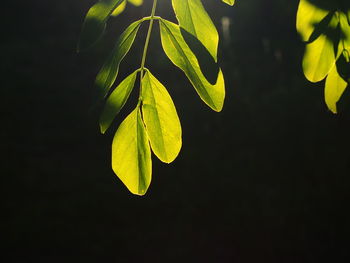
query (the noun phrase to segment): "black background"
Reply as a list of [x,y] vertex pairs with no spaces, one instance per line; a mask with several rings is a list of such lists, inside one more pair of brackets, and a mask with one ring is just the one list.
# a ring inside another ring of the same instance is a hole
[[[227,95],[224,110],[220,113],[212,112],[199,98],[183,74],[168,61],[161,50],[157,25],[152,37],[147,66],[169,90],[175,102],[183,126],[183,148],[177,160],[168,166],[153,158],[153,181],[146,197],[132,196],[113,173],[110,166],[110,146],[116,127],[136,104],[135,92],[108,135],[100,136],[98,128],[98,111],[91,111],[94,78],[116,38],[130,22],[150,13],[150,0],[141,9],[129,6],[123,14],[109,22],[106,36],[91,52],[78,54],[75,50],[84,15],[95,0],[66,0],[56,1],[32,0],[28,1],[6,1],[1,8],[1,131],[1,233],[5,262],[299,262],[349,262],[349,254],[350,122],[350,96],[346,93],[340,104],[340,114],[334,115],[328,111],[323,99],[323,83],[311,84],[302,76],[301,61],[304,47],[295,30],[295,18],[298,1],[266,0],[241,0],[232,8],[217,1],[203,1],[221,34],[221,16],[231,18],[231,38],[221,42],[219,60],[226,77]],[[122,64],[118,81],[139,67],[146,26],[144,25],[131,51]],[[173,19],[168,0],[161,0],[157,14]]]

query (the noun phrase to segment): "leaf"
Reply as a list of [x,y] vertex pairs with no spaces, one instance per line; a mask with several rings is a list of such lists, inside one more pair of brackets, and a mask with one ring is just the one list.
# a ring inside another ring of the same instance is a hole
[[328,107],[333,113],[337,113],[337,103],[341,97],[346,88],[348,84],[347,83],[339,74],[336,66],[334,66],[328,76],[326,80],[325,89],[325,101]]
[[122,123],[115,134],[112,145],[112,169],[129,190],[131,193],[138,195],[144,195],[149,187],[151,180],[152,165],[151,160],[151,153],[145,128],[141,118],[140,108],[138,106]]
[[139,28],[143,20],[139,20],[131,24],[123,33],[119,38],[112,52],[107,60],[98,74],[96,78],[95,84],[102,98],[106,96],[109,90],[114,83],[118,74],[120,64],[122,60],[130,49],[134,41]]
[[78,45],[78,52],[85,50],[89,48],[95,44],[100,38],[104,32],[106,26],[106,22],[112,13],[124,0],[100,0],[93,6],[89,10],[86,16],[84,21],[80,38]]
[[221,69],[220,69],[217,80],[215,85],[210,84],[202,73],[197,59],[186,43],[181,33],[179,26],[173,23],[163,19],[160,19],[161,42],[164,50],[169,59],[184,72],[192,84],[203,101],[214,110],[218,112],[222,110],[225,96],[225,87],[223,75]]
[[350,49],[350,26],[347,20],[347,18],[345,14],[344,13],[340,13],[339,18],[340,16],[340,23],[342,35],[342,40],[344,49]]
[[127,4],[126,0],[124,0],[113,12],[111,15],[115,17],[116,16],[117,16],[122,13],[125,9],[126,7],[126,2]]
[[139,6],[143,4],[143,0],[128,0],[130,3],[136,6]]
[[211,55],[214,59],[216,63],[217,60],[217,51],[218,47],[219,37],[218,33],[211,19],[204,8],[200,0],[172,0],[172,4],[178,21],[181,28],[182,28],[197,38],[201,42]]
[[317,82],[323,80],[331,70],[335,63],[334,45],[330,39],[326,35],[322,34],[318,39],[311,43],[306,45],[305,53],[303,60],[303,70],[306,77],[309,81],[313,82]]
[[300,1],[297,13],[297,22],[296,24],[297,30],[301,35],[302,40],[306,42],[308,42],[316,27],[328,14],[329,12],[316,6],[316,5],[311,4],[308,0],[300,0]]
[[180,151],[182,143],[182,137],[181,125],[173,102],[165,87],[147,70],[142,81],[142,112],[143,118],[152,149],[156,156],[162,161],[166,163],[171,163],[176,158]]
[[235,0],[222,0],[223,2],[229,5],[233,6],[235,2]]
[[116,116],[124,106],[134,86],[137,75],[138,70],[131,74],[121,82],[118,86],[111,94],[107,100],[104,109],[100,118],[100,129],[102,134],[104,134],[111,124]]

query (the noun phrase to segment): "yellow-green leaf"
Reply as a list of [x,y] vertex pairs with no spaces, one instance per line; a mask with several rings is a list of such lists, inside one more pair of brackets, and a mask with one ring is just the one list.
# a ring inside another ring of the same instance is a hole
[[339,74],[336,66],[334,66],[328,76],[326,80],[325,89],[325,101],[328,107],[333,113],[337,113],[337,103],[341,97],[346,88],[348,84],[347,83]]
[[162,161],[166,163],[171,163],[177,156],[180,151],[182,143],[182,137],[181,125],[173,102],[165,87],[147,70],[142,81],[142,112],[143,118],[152,149],[156,156]]
[[120,14],[124,11],[126,7],[126,2],[127,4],[126,0],[125,0],[113,11],[112,16],[118,16]]
[[342,35],[342,41],[344,49],[350,50],[350,24],[349,24],[346,16],[344,13],[340,12],[339,16],[340,20],[340,24]]
[[209,52],[216,62],[217,60],[217,53],[219,38],[219,36],[215,26],[203,6],[201,0],[172,0],[172,4],[178,21],[181,28],[182,28],[197,38]]
[[225,95],[225,85],[223,75],[220,69],[216,83],[213,85],[206,79],[201,70],[197,59],[186,43],[181,33],[179,26],[167,20],[161,19],[160,22],[161,40],[163,48],[166,54],[171,61],[184,72],[192,84],[203,101],[215,111],[221,111],[223,106]]
[[130,3],[136,6],[139,6],[143,4],[143,0],[128,0]]
[[233,6],[235,2],[235,0],[222,0],[223,2],[229,5]]
[[115,134],[112,145],[112,169],[129,190],[132,193],[138,195],[144,195],[149,187],[151,180],[152,166],[151,157],[151,153],[145,128],[141,118],[140,108],[138,106],[122,123]]
[[78,45],[78,52],[88,49],[96,43],[102,35],[104,31],[106,26],[106,22],[114,10],[121,4],[123,0],[100,0],[93,6],[89,10],[86,16],[84,21],[80,38]]
[[311,43],[306,45],[305,53],[303,60],[303,70],[306,77],[309,81],[313,82],[317,82],[323,80],[331,70],[335,63],[334,44],[326,35],[322,34],[315,41]]
[[311,36],[315,29],[315,26],[319,24],[328,14],[329,12],[323,9],[322,9],[311,3],[307,0],[300,0],[300,1],[297,13],[297,21],[296,26],[298,31],[301,35],[303,41],[307,42],[309,41]]
[[111,87],[114,83],[118,74],[120,64],[123,59],[130,49],[134,41],[142,20],[140,20],[131,24],[123,33],[119,38],[112,52],[107,60],[98,74],[96,78],[95,84],[99,92],[101,98],[105,97]]
[[109,127],[113,121],[113,120],[125,104],[134,86],[138,71],[135,71],[121,82],[108,98],[105,105],[104,109],[100,118],[100,127],[101,133],[105,134],[105,132]]

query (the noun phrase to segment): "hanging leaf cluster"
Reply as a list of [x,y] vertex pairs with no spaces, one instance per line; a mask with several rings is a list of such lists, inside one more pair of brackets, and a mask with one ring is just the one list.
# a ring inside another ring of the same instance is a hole
[[318,82],[326,79],[324,93],[326,105],[333,113],[337,113],[337,104],[348,85],[350,81],[350,1],[346,0],[334,0],[330,1],[322,0],[300,0],[297,16],[297,29],[306,45],[302,64],[305,77],[312,82]]
[[[132,193],[138,195],[144,195],[150,185],[152,172],[151,151],[163,162],[172,163],[179,153],[182,145],[182,132],[179,118],[173,102],[166,88],[151,72],[146,66],[146,59],[149,41],[155,20],[159,23],[161,44],[166,55],[173,64],[183,71],[201,99],[211,108],[218,112],[222,110],[225,96],[225,86],[223,72],[219,70],[215,84],[211,84],[203,74],[196,56],[189,46],[184,37],[183,32],[189,33],[199,41],[217,63],[217,52],[219,39],[218,32],[200,0],[171,0],[178,24],[168,21],[156,15],[157,0],[154,0],[151,15],[134,22],[122,33],[98,74],[95,82],[100,99],[106,101],[100,119],[100,132],[105,133],[127,101],[139,77],[140,82],[138,103],[135,108],[120,125],[115,134],[112,145],[112,168],[116,174]],[[78,46],[78,50],[86,50],[95,44],[102,36],[109,18],[122,12],[126,4],[126,0],[99,0],[87,13],[82,29],[81,37]],[[145,22],[149,22],[140,68],[136,69],[113,89],[117,79],[120,63],[129,51],[141,26]],[[128,2],[138,5],[142,4],[142,0],[128,0]],[[221,0],[230,5],[234,5],[234,0]]]

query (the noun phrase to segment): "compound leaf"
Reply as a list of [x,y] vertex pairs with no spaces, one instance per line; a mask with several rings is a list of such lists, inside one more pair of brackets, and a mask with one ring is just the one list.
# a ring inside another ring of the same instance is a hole
[[216,83],[215,85],[210,84],[203,74],[201,70],[197,59],[186,43],[181,33],[179,26],[169,21],[160,18],[161,41],[164,50],[169,59],[184,72],[192,84],[203,101],[215,111],[221,111],[223,106],[225,95],[225,87],[223,75],[221,69],[220,69]]
[[201,0],[172,0],[172,4],[178,21],[181,28],[182,28],[197,38],[201,42],[211,55],[214,59],[216,63],[217,60],[217,53],[219,38],[219,36],[215,26],[203,6]]
[[101,133],[105,134],[105,132],[109,127],[113,121],[115,117],[124,106],[134,86],[138,71],[135,71],[121,82],[117,87],[111,94],[106,101],[104,109],[100,118],[100,127]]
[[114,83],[118,74],[120,64],[122,60],[130,49],[134,41],[139,28],[141,24],[142,19],[131,24],[123,33],[119,38],[112,52],[107,60],[98,74],[96,78],[95,84],[101,97],[105,97],[111,87]]
[[181,148],[182,142],[182,137],[181,125],[173,102],[165,87],[147,70],[142,81],[142,112],[143,118],[152,149],[156,156],[162,161],[166,163],[171,163],[177,156]]
[[112,13],[124,0],[100,0],[94,5],[90,8],[86,16],[84,21],[80,38],[78,45],[78,52],[89,48],[95,44],[103,34],[106,26],[106,22]]
[[330,72],[326,80],[325,89],[325,101],[328,107],[333,113],[337,113],[337,103],[341,97],[346,88],[348,84],[347,83],[339,74],[337,70],[337,66],[335,65]]
[[151,180],[151,172],[152,168],[151,157],[151,153],[146,131],[143,122],[142,122],[140,109],[138,106],[122,123],[115,134],[112,145],[112,169],[129,190],[131,193],[138,195],[144,195],[149,187]]

